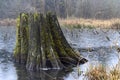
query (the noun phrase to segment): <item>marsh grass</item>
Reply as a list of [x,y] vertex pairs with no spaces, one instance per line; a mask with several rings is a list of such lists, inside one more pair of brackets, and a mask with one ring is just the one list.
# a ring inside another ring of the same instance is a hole
[[120,67],[118,65],[112,69],[109,74],[109,80],[120,80]]
[[107,71],[105,67],[101,65],[100,65],[96,67],[92,67],[92,65],[89,70],[86,72],[85,77],[87,80],[120,80],[120,65],[117,65],[110,70]]
[[[120,19],[117,19],[103,20],[87,19],[59,19],[59,21],[61,25],[61,26],[69,28],[79,28],[79,29],[83,28],[87,28],[92,29],[96,28],[111,29],[120,29]],[[84,76],[85,76],[85,79],[83,80],[120,80],[120,60],[119,62],[116,66],[111,68],[111,70],[108,66],[106,69],[106,67],[102,65],[94,66],[90,66],[88,70],[87,71]],[[118,39],[116,39],[114,43],[116,47],[117,50],[118,47]],[[78,77],[81,75],[79,67],[78,68]],[[109,37],[106,36],[107,40],[110,41]],[[78,79],[74,78],[76,79],[74,80],[80,80]],[[87,50],[90,51],[90,49]]]
[[86,72],[85,77],[89,80],[107,80],[108,76],[108,75],[105,68],[101,65],[100,65],[96,67],[91,66],[89,70]]
[[89,19],[84,19],[82,18],[78,19],[74,19],[68,18],[70,19],[59,19],[59,21],[61,25],[62,26],[70,28],[91,28],[89,29],[98,28],[103,28],[112,29],[110,28],[115,29],[119,29],[120,27],[120,19],[115,19],[103,20]]
[[7,18],[7,19],[0,20],[0,26],[15,26],[17,22],[17,20],[15,19],[11,19]]

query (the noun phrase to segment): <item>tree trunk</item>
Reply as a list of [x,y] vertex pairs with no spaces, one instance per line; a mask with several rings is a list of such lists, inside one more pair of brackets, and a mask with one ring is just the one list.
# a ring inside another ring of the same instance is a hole
[[[15,60],[18,61],[20,56],[21,58],[22,63],[25,62],[26,64],[27,69],[32,70],[40,70],[45,68],[48,69],[60,69],[69,67],[73,67],[79,64],[82,64],[88,61],[86,59],[81,57],[81,55],[75,52],[68,43],[64,36],[64,35],[61,29],[58,21],[56,15],[52,15],[51,13],[48,13],[45,17],[41,14],[35,13],[37,14],[28,14],[30,15],[24,14],[25,15],[20,17],[20,21],[21,27],[20,25],[21,31],[19,32],[17,30],[17,34],[20,33],[21,37],[20,38],[18,34],[17,37],[15,52],[14,51]],[[24,21],[24,17],[26,18],[26,22]],[[17,45],[21,43],[21,46],[19,46]],[[21,51],[17,49],[21,48]],[[19,26],[17,28],[19,31]],[[24,16],[28,15],[27,16],[27,17]],[[27,27],[27,28],[25,27],[26,25]],[[23,31],[22,29],[23,27]],[[24,24],[25,23],[27,24]]]
[[29,37],[28,30],[28,14],[21,14],[20,17],[21,18],[20,21],[20,30],[22,31],[20,31],[21,45],[21,62],[22,64],[26,64],[28,52],[28,44],[29,46],[28,39],[28,35]]
[[42,57],[41,52],[40,47],[41,47],[40,43],[41,45],[40,41],[41,43],[40,38],[40,15],[36,14],[32,15],[34,14],[29,14],[29,50],[27,63],[27,67],[29,70],[33,70],[37,68],[38,70],[41,66],[42,61],[41,63],[41,55]]
[[17,38],[15,47],[14,52],[14,56],[15,62],[21,63],[20,62],[21,58],[20,60],[21,52],[21,43],[20,30],[20,18],[18,18],[17,21],[16,36],[16,40]]

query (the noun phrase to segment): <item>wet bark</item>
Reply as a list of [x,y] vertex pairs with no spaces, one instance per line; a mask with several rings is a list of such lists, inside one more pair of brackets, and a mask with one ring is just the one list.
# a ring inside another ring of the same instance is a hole
[[21,14],[20,17],[20,30],[22,31],[20,31],[21,45],[21,62],[22,64],[26,64],[28,52],[28,44],[29,46],[28,39],[28,14]]
[[[20,27],[18,25],[17,30],[18,28],[17,34],[19,33],[20,35],[21,36],[17,35],[16,46],[14,54],[16,62],[20,60],[21,62],[26,64],[27,69],[32,70],[40,70],[45,68],[48,69],[60,69],[69,67],[73,67],[79,64],[82,64],[88,61],[85,58],[81,57],[81,55],[75,52],[68,43],[64,36],[64,35],[61,29],[58,21],[56,15],[51,15],[53,14],[49,13],[45,16],[44,16],[41,14],[35,13],[37,14],[24,14],[24,15],[20,17]],[[17,51],[18,48],[20,48],[22,49]],[[22,44],[19,46],[17,45]],[[19,27],[20,28],[20,32],[19,29]],[[26,27],[27,25],[27,29]],[[27,24],[24,24],[25,23]]]
[[37,69],[38,70],[41,66],[42,61],[41,63],[41,55],[42,57],[41,52],[40,47],[41,47],[40,43],[41,45],[40,41],[41,43],[40,38],[40,15],[36,14],[32,15],[34,14],[29,14],[29,49],[27,63],[27,67],[29,70],[33,70]]
[[21,52],[21,43],[20,30],[20,19],[18,17],[17,21],[16,34],[16,43],[14,51],[14,56],[15,62],[21,63],[20,62],[21,58],[20,60]]
[[18,17],[17,30],[16,35],[17,33],[16,37],[17,35],[16,46],[14,52],[15,61],[23,64],[26,64],[28,51],[28,14],[20,14],[19,19]]

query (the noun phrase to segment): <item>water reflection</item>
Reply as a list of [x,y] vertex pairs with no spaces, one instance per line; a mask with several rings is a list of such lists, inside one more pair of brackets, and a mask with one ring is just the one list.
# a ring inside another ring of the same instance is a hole
[[[71,45],[72,46],[82,54],[82,56],[83,56],[88,59],[88,62],[85,64],[79,66],[81,67],[76,68],[74,68],[73,72],[70,73],[68,77],[65,77],[65,80],[86,80],[84,75],[85,75],[86,72],[92,67],[102,65],[105,67],[106,67],[107,71],[109,70],[118,64],[119,59],[118,57],[119,53],[117,52],[117,48],[115,48],[120,46],[120,35],[118,31],[114,30],[105,30],[100,29],[96,30],[94,29],[91,30],[85,29],[81,31],[76,29],[75,30],[69,31],[64,35],[68,38],[67,39]],[[78,68],[81,70],[82,74],[80,75],[78,75]],[[73,33],[74,31],[74,35]],[[108,39],[109,37],[109,41]],[[97,31],[97,34],[96,32]],[[75,36],[76,35],[78,36]]]
[[51,70],[45,71],[35,72],[27,71],[25,67],[26,66],[22,66],[18,64],[13,63],[11,53],[10,53],[5,50],[0,50],[0,80],[64,80],[64,77],[69,73],[73,71],[71,70]]
[[[91,67],[100,66],[98,65],[102,65],[107,68],[105,69],[108,71],[112,68],[117,64],[119,60],[118,55],[118,53],[115,48],[111,49],[112,48],[98,48],[100,49],[96,49],[95,51],[90,52],[86,51],[82,52],[82,50],[80,53],[89,60],[88,61],[86,64],[81,65],[78,67],[74,68],[73,72],[70,73],[68,77],[65,77],[65,80],[88,80],[86,79],[85,78],[85,73],[91,69]],[[81,73],[81,75],[78,75],[79,69]]]
[[14,66],[14,65],[11,61],[10,57],[10,53],[4,50],[0,50],[0,80],[17,80],[17,76],[16,69]]
[[0,49],[3,49],[7,51],[12,53],[14,48],[16,35],[16,30],[14,29],[17,29],[13,26],[0,26]]
[[[86,30],[80,30],[76,29],[71,31],[72,30],[63,30],[67,40],[71,44],[73,48],[77,49],[82,55],[84,57],[88,59],[89,61],[85,64],[75,67],[72,71],[70,70],[67,71],[63,70],[54,70],[35,72],[30,72],[25,69],[25,67],[19,65],[12,62],[12,53],[14,48],[15,42],[15,27],[5,26],[4,27],[0,27],[0,80],[77,80],[83,80],[85,72],[89,69],[91,65],[94,66],[101,64],[108,68],[108,67],[112,67],[115,66],[118,62],[118,53],[116,49],[116,44],[117,42],[119,47],[120,43],[120,35],[118,31],[112,30],[90,30],[84,29]],[[108,38],[105,37],[107,36]]]
[[66,77],[66,74],[70,73],[72,71],[58,70],[54,70],[42,71],[42,70],[39,72],[31,72],[26,70],[25,67],[18,65],[16,65],[16,69],[18,77],[18,80],[65,80],[63,79],[65,75]]

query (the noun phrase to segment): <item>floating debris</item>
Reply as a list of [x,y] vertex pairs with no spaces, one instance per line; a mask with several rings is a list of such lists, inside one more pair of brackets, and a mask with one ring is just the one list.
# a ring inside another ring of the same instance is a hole
[[107,35],[106,38],[109,42],[110,40],[110,39]]

